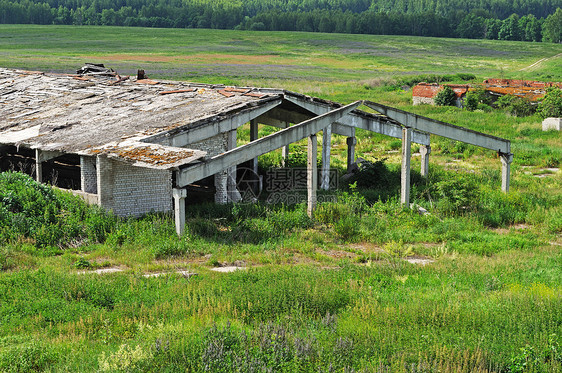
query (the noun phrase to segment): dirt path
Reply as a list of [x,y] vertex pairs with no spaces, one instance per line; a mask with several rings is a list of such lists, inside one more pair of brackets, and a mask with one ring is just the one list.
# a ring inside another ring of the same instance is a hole
[[530,65],[519,70],[519,71],[523,71],[528,70],[540,64],[541,63],[551,59],[557,58],[562,56],[562,53],[560,53],[554,56],[541,59]]

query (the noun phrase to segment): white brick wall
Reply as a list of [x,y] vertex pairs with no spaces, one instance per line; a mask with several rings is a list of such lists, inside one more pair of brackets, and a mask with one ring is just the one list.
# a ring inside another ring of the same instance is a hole
[[99,157],[97,161],[99,201],[100,205],[107,209],[111,209],[117,216],[139,216],[151,212],[166,212],[172,210],[172,175],[171,171],[151,169],[131,166],[125,163],[105,158]]
[[82,156],[80,157],[81,177],[81,189],[83,192],[97,194],[97,180],[96,161],[96,157]]

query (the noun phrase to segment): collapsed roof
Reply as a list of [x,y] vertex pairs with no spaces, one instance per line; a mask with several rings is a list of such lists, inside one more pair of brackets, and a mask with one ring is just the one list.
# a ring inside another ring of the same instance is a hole
[[237,89],[221,86],[192,84],[123,77],[109,78],[0,69],[0,143],[50,151],[57,151],[82,155],[95,155],[102,154],[134,164],[152,168],[173,168],[192,162],[205,156],[206,152],[143,142],[147,137],[180,128],[186,128],[214,117],[228,115],[252,107],[259,107],[278,97],[282,92],[266,94],[250,89]]

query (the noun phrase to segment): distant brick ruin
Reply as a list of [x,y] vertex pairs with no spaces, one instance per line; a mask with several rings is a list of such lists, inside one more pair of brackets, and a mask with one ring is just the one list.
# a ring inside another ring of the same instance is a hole
[[421,83],[413,87],[413,105],[427,104],[434,105],[434,99],[438,92],[446,86],[452,88],[456,95],[456,107],[462,107],[464,98],[467,92],[478,88],[482,88],[487,91],[490,95],[498,97],[508,94],[527,99],[532,102],[540,101],[545,94],[547,88],[552,87],[562,88],[562,83],[558,82],[547,82],[523,80],[505,79],[485,79],[483,83],[474,85],[454,84]]

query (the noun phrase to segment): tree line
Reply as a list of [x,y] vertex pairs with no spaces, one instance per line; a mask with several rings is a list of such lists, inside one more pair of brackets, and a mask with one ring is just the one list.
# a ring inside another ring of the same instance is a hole
[[484,2],[477,0],[267,0],[150,0],[0,0],[0,23],[23,24],[107,25],[122,26],[233,29],[284,31],[336,32],[341,33],[403,35],[532,41],[562,42],[562,0],[522,0],[518,1],[494,0]]

